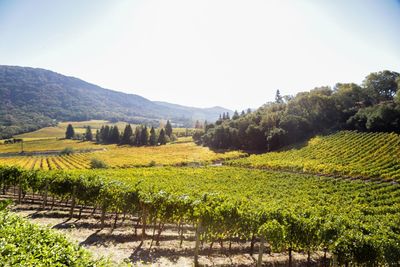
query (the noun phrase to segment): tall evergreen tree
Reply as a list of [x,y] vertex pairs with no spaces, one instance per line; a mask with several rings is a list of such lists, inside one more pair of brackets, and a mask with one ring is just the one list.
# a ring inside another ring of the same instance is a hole
[[115,127],[112,127],[112,129],[110,133],[110,138],[109,138],[110,143],[113,143],[118,144],[120,141],[120,134],[119,130],[117,126],[113,126]]
[[90,126],[87,126],[86,129],[85,136],[85,140],[88,141],[93,141],[93,136],[92,131]]
[[141,144],[141,126],[137,126],[135,129],[134,140],[133,145],[138,146],[142,145]]
[[73,126],[70,124],[68,124],[65,135],[66,137],[66,139],[73,139],[75,135],[75,132]]
[[149,139],[149,135],[148,131],[147,126],[145,126],[142,128],[141,135],[141,145],[148,145]]
[[121,140],[121,144],[128,144],[130,143],[130,139],[133,134],[133,132],[132,128],[130,124],[127,124],[124,130],[124,132]]
[[161,129],[160,132],[158,140],[158,143],[161,145],[165,145],[166,143],[166,135],[164,129]]
[[226,114],[226,120],[230,120],[230,116],[228,111]]
[[239,118],[239,114],[237,110],[235,110],[234,115],[233,113],[232,119],[235,120]]
[[285,102],[283,100],[283,99],[280,93],[279,88],[276,92],[275,98],[275,102],[280,104]]
[[95,135],[96,141],[98,144],[100,141],[100,132],[97,128],[96,133],[96,137]]
[[173,131],[172,126],[169,120],[168,120],[166,125],[165,128],[165,134],[169,137],[171,138],[172,137],[172,133]]
[[240,116],[245,116],[246,114],[244,110],[243,109]]
[[105,143],[109,143],[110,139],[110,126],[106,125],[103,130],[101,136],[102,142]]
[[157,141],[156,132],[153,126],[150,131],[150,134],[149,145],[153,146],[157,145]]

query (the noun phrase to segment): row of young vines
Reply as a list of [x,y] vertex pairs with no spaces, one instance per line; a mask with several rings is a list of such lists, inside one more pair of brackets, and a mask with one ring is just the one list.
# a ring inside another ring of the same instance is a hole
[[395,133],[362,133],[354,131],[343,131],[332,135],[322,137],[318,136],[310,140],[304,147],[292,149],[285,151],[267,153],[230,161],[228,164],[236,166],[261,168],[265,168],[279,170],[288,170],[300,172],[347,176],[358,178],[380,178],[391,180],[400,181],[400,135]]
[[0,185],[5,193],[12,185],[18,188],[19,201],[27,192],[40,193],[43,197],[43,205],[47,205],[51,196],[61,199],[70,199],[70,217],[78,212],[77,205],[97,207],[101,210],[101,223],[104,224],[106,213],[131,214],[139,218],[144,238],[148,224],[157,225],[160,234],[165,224],[192,224],[196,230],[196,239],[194,251],[195,264],[197,264],[201,242],[229,242],[246,241],[250,242],[251,252],[258,243],[259,255],[258,265],[262,265],[262,254],[267,246],[271,252],[287,252],[289,265],[292,265],[292,251],[305,252],[310,256],[313,251],[323,251],[329,255],[334,255],[332,259],[325,258],[321,261],[327,265],[333,260],[339,265],[358,264],[370,264],[393,265],[400,264],[400,186],[386,183],[340,180],[330,178],[284,173],[277,173],[229,167],[183,168],[142,168],[122,170],[114,170],[55,172],[28,171],[13,167],[0,167]]

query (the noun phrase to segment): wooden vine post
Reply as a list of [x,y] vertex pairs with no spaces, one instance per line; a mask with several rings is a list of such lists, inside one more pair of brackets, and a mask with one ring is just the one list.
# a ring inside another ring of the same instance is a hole
[[260,244],[258,256],[257,267],[261,267],[262,266],[263,256],[265,239],[262,236],[260,239]]
[[201,220],[200,220],[197,227],[195,234],[195,242],[194,259],[194,266],[197,267],[199,266],[198,257],[199,259],[200,242],[200,237],[202,230],[202,224]]

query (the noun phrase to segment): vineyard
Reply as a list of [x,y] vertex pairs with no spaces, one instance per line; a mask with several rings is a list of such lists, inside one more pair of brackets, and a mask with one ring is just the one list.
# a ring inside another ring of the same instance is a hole
[[76,153],[69,155],[50,155],[28,156],[0,157],[0,165],[18,166],[27,169],[57,170],[66,169],[85,169],[90,168],[90,161],[94,158],[104,161],[110,168],[122,168],[155,165],[176,165],[199,164],[208,164],[217,161],[238,158],[246,155],[238,151],[234,151],[222,153],[216,153],[205,147],[196,146],[193,142],[179,142],[163,146],[151,147],[141,147],[119,146],[112,145],[102,146],[106,149],[94,152]]
[[68,241],[65,237],[58,233],[56,233],[52,230],[39,227],[21,218],[1,209],[4,203],[0,201],[0,265],[3,266],[89,266],[108,266],[107,262],[100,260],[94,261],[88,252],[79,246]]
[[[289,265],[293,251],[304,252],[310,255],[315,251],[326,252],[321,262],[333,261],[339,264],[362,264],[397,265],[400,261],[400,205],[400,192],[397,184],[357,180],[336,179],[310,175],[272,172],[231,167],[179,168],[174,167],[87,171],[49,172],[24,171],[10,167],[0,168],[1,186],[5,191],[12,186],[19,188],[18,195],[21,201],[27,192],[32,192],[43,196],[43,205],[49,205],[51,196],[60,199],[69,199],[71,217],[80,211],[75,207],[79,204],[97,207],[102,213],[100,224],[104,223],[105,213],[114,213],[117,221],[120,214],[129,214],[139,219],[143,238],[149,225],[159,225],[158,231],[162,231],[165,224],[192,224],[196,230],[193,255],[197,262],[201,242],[215,242],[231,244],[237,242],[249,242],[252,251],[258,244],[259,253],[258,262],[262,264],[264,247],[273,252],[287,252]],[[332,259],[326,255],[333,255]]]
[[260,168],[265,168],[277,170],[288,170],[300,172],[330,175],[347,176],[357,178],[380,178],[391,180],[400,181],[400,135],[393,133],[362,133],[347,131],[343,131],[336,134],[322,137],[316,137],[312,139],[302,148],[279,152],[272,152],[231,161],[229,164],[236,166],[240,166]]

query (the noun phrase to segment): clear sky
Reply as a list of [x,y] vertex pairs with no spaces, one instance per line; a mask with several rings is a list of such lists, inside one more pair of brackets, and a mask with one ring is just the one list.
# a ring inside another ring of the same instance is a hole
[[0,64],[46,68],[64,74],[77,77],[107,88],[141,95],[150,99],[201,107],[207,107],[219,105],[233,109],[255,108],[274,98],[276,89],[280,89],[283,94],[292,94],[324,85],[333,85],[337,82],[361,82],[368,73],[386,69],[400,72],[400,0],[259,0],[223,0],[168,0],[119,1],[81,0],[56,1],[52,0],[0,0]]

